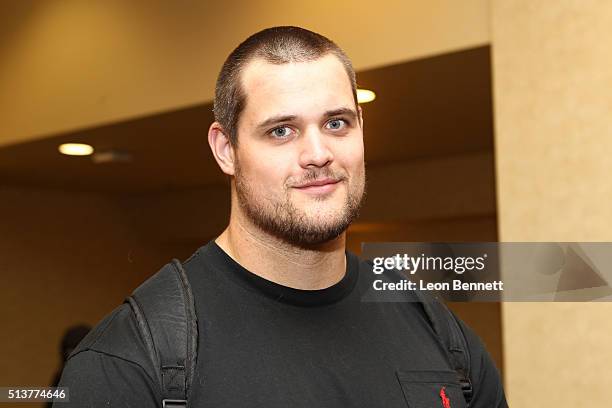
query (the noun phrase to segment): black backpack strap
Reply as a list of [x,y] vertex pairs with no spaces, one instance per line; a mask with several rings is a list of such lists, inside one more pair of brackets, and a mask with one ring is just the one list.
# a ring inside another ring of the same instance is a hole
[[187,398],[196,364],[198,338],[197,320],[192,292],[183,267],[178,259],[174,259],[154,275],[138,287],[126,300],[131,306],[137,320],[139,329],[155,365],[158,369],[157,375],[162,391],[162,408],[187,407]]
[[457,319],[454,315],[441,300],[426,295],[420,291],[413,291],[422,304],[434,330],[442,341],[446,349],[449,360],[455,370],[458,374],[462,391],[468,407],[471,401],[473,393],[473,389],[470,377],[471,366],[469,350],[465,336],[459,325]]

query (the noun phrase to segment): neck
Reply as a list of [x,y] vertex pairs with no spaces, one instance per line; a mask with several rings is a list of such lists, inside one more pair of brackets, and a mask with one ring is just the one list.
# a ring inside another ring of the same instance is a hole
[[229,225],[215,241],[227,254],[249,271],[275,283],[297,289],[310,290],[324,289],[337,283],[343,278],[346,272],[345,239],[345,232],[333,240],[307,248],[290,244],[266,233],[244,218],[235,217],[231,216]]

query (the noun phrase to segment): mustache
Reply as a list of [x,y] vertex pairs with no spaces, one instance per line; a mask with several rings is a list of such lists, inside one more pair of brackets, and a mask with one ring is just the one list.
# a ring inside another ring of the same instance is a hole
[[338,172],[333,170],[329,168],[325,168],[321,169],[312,169],[306,170],[304,174],[298,179],[289,178],[288,183],[289,186],[299,186],[308,183],[323,179],[332,179],[335,181],[343,181],[347,179],[347,175],[343,172]]

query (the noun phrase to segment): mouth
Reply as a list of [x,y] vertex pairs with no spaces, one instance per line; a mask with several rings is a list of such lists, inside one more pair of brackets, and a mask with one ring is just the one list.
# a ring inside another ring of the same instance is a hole
[[301,191],[312,194],[325,194],[334,191],[337,187],[341,180],[328,178],[313,181],[293,187]]

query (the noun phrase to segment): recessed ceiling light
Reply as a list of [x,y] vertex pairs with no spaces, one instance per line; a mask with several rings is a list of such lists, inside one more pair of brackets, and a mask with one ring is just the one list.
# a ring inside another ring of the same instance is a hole
[[367,89],[357,89],[357,99],[359,104],[367,103],[372,101],[376,98],[376,94],[372,91]]
[[78,156],[84,156],[91,155],[94,150],[92,146],[87,144],[75,143],[66,143],[60,145],[58,149],[60,153],[67,155]]

